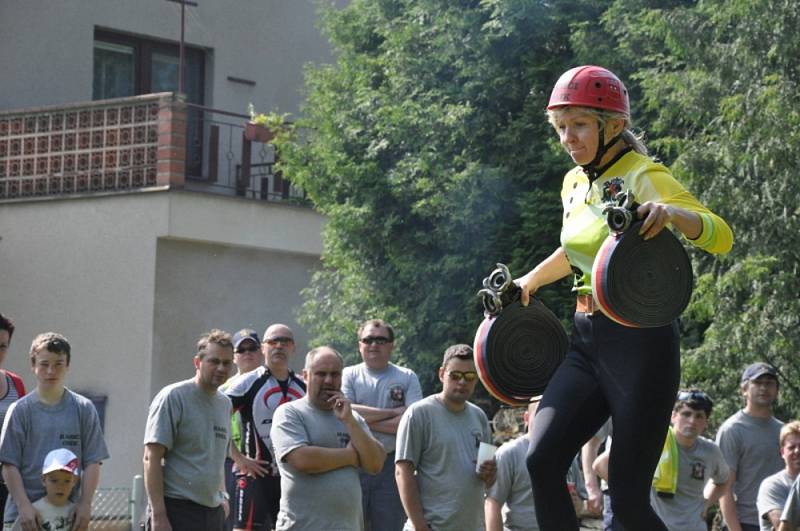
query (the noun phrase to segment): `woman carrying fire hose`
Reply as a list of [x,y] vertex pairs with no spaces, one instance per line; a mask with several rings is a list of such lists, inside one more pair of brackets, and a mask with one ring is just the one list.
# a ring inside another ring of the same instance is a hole
[[678,324],[649,328],[624,327],[601,312],[592,296],[591,273],[596,254],[609,232],[602,209],[621,191],[631,190],[639,205],[635,214],[643,223],[638,231],[645,240],[652,238],[670,224],[694,245],[711,253],[727,253],[734,238],[726,222],[703,206],[674,179],[667,168],[651,160],[641,139],[632,133],[628,93],[622,82],[609,70],[595,66],[584,66],[565,71],[554,87],[547,108],[549,120],[559,136],[560,142],[577,166],[565,175],[561,195],[564,211],[559,248],[527,274],[515,281],[522,289],[523,305],[537,289],[574,273],[574,288],[577,295],[574,332],[568,354],[549,382],[537,413],[527,461],[540,528],[544,531],[579,530],[575,514],[564,478],[574,455],[611,415],[615,435],[609,463],[609,484],[615,523],[630,531],[667,530],[650,506],[649,493],[654,470],[660,457],[680,377]]

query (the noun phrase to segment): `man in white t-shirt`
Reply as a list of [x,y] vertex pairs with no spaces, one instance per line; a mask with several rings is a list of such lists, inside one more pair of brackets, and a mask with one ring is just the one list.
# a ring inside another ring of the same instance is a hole
[[779,528],[782,513],[793,484],[800,473],[800,421],[793,421],[784,425],[780,432],[780,454],[785,464],[784,469],[766,478],[760,485],[757,500],[757,506],[760,519],[761,531],[772,531]]

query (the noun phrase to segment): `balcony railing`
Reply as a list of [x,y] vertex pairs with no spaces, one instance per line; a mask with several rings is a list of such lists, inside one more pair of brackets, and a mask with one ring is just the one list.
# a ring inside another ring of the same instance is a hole
[[308,204],[304,192],[286,179],[276,169],[276,154],[274,146],[268,143],[252,142],[244,138],[245,124],[249,116],[222,110],[186,104],[187,133],[186,188],[240,196],[272,201],[286,201],[298,204]]
[[134,191],[156,187],[181,188],[266,200],[307,204],[304,193],[276,172],[274,146],[249,141],[243,137],[245,115],[187,104],[171,92],[124,98],[20,110],[0,111],[0,200]]

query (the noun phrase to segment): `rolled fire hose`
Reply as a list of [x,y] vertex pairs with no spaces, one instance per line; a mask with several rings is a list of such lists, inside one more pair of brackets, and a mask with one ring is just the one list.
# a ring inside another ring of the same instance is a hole
[[519,301],[521,290],[513,282],[506,266],[497,263],[497,269],[484,280],[484,289],[479,292],[484,304],[485,318],[477,330],[474,342],[474,358],[480,380],[489,392],[500,401],[512,405],[525,405],[534,397],[541,395],[553,374],[565,357],[568,346],[568,338],[558,318],[539,300],[532,298],[528,306],[524,308]]
[[628,191],[629,196],[620,198],[620,206],[607,209],[610,233],[597,253],[592,270],[592,287],[595,300],[606,315],[613,320],[623,325],[633,327],[654,327],[665,326],[680,316],[690,301],[693,285],[693,274],[690,260],[683,246],[670,230],[663,230],[652,239],[646,240],[638,234],[643,221],[633,221],[632,216],[624,213],[623,209],[634,210],[637,205],[632,201],[632,195]]

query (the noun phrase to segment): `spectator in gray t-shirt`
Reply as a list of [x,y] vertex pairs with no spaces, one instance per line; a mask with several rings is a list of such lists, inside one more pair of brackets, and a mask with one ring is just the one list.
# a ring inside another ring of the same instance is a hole
[[793,421],[784,425],[780,432],[780,454],[785,464],[784,469],[768,477],[761,483],[758,493],[757,506],[760,519],[761,531],[771,531],[778,529],[782,513],[792,485],[800,473],[800,421]]
[[423,397],[417,375],[411,370],[391,363],[390,359],[394,344],[394,329],[387,323],[378,319],[365,321],[359,328],[359,350],[363,363],[343,369],[342,392],[352,403],[352,408],[365,419],[374,435],[383,445],[388,455],[380,474],[371,475],[361,471],[360,478],[362,491],[364,516],[366,527],[375,531],[401,531],[406,517],[397,489],[394,464],[397,428],[402,415],[409,406]]
[[404,527],[408,531],[450,530],[471,531],[482,529],[484,524],[483,503],[485,489],[495,482],[496,464],[493,459],[476,464],[480,442],[490,443],[492,439],[488,419],[482,410],[468,401],[478,382],[471,347],[462,344],[449,347],[445,352],[443,362],[438,374],[443,386],[442,391],[413,404],[404,413],[397,433],[396,477],[402,502],[409,519]]
[[758,531],[760,520],[756,503],[759,486],[766,477],[779,471],[783,466],[779,453],[779,433],[783,423],[772,416],[772,406],[777,399],[779,382],[775,368],[765,363],[750,364],[744,371],[741,380],[741,391],[745,399],[745,408],[727,419],[719,429],[716,440],[731,470],[728,484],[730,488],[720,500],[721,512],[729,531]]
[[339,530],[355,531],[364,529],[358,468],[362,468],[373,475],[379,472],[384,465],[385,453],[382,445],[372,435],[363,418],[352,410],[350,402],[341,392],[343,360],[340,354],[330,347],[318,347],[307,353],[304,376],[307,386],[307,395],[301,399],[286,403],[275,411],[271,432],[271,437],[279,467],[281,480],[281,498],[276,530],[308,531]]
[[159,392],[150,405],[144,436],[144,479],[149,505],[149,529],[156,531],[164,529],[175,531],[221,531],[229,508],[224,481],[224,462],[228,453],[230,438],[231,401],[217,388],[226,381],[233,366],[233,348],[230,334],[220,330],[212,330],[201,337],[193,360],[196,370],[194,378],[169,385]]
[[[708,508],[717,502],[725,490],[730,471],[718,446],[712,441],[701,436],[706,429],[713,404],[707,394],[695,389],[678,392],[671,418],[671,429],[677,444],[678,454],[676,491],[672,493],[658,492],[655,488],[651,488],[651,505],[670,531],[706,531],[707,527],[705,519]],[[713,483],[707,497],[704,496],[704,490],[709,481]]]
[[780,520],[780,526],[777,531],[795,531],[800,528],[800,476],[793,484],[789,492]]
[[38,518],[32,503],[45,495],[41,473],[43,460],[50,451],[59,448],[67,448],[78,457],[83,471],[75,513],[75,529],[86,529],[90,523],[92,499],[99,482],[101,462],[109,458],[96,409],[88,399],[64,387],[64,381],[69,369],[71,358],[71,346],[65,337],[57,333],[50,332],[36,336],[32,343],[30,353],[32,368],[37,380],[36,389],[12,405],[7,413],[0,438],[0,461],[2,465],[2,475],[10,494],[6,503],[4,518],[6,523],[13,523],[19,513],[19,522],[24,529],[38,529]]

